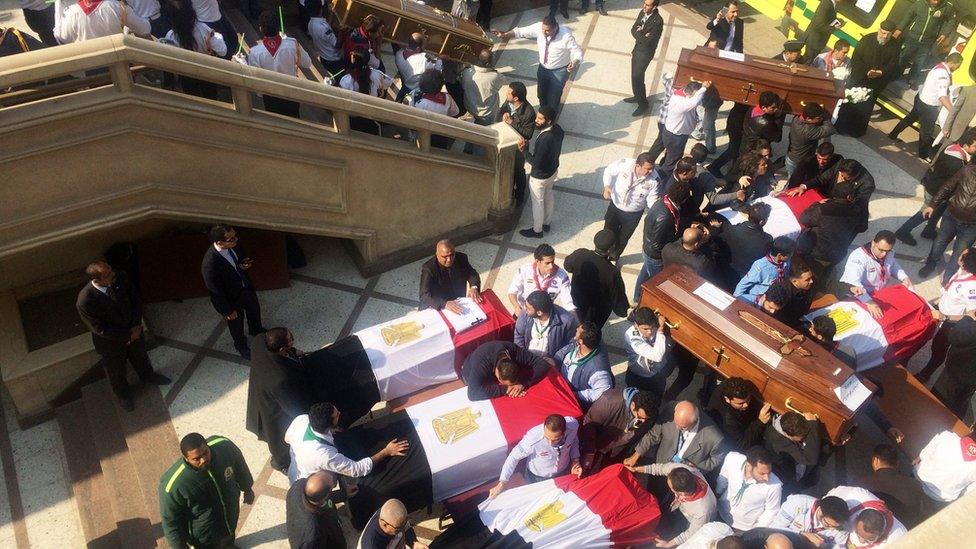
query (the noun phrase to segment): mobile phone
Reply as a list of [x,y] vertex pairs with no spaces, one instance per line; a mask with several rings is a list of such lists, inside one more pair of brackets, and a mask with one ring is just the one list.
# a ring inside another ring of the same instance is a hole
[[723,19],[724,18],[727,16],[728,9],[727,7],[723,7],[720,12]]

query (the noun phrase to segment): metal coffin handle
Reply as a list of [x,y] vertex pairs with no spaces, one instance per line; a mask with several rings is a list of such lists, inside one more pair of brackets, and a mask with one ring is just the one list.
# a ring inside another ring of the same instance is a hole
[[[793,397],[787,397],[785,401],[785,407],[789,410],[798,413],[802,415],[804,412],[798,409],[794,406],[792,404]],[[818,418],[819,420],[819,414],[814,414]]]
[[652,311],[655,315],[661,315],[664,319],[664,324],[671,330],[676,330],[680,329],[681,321],[673,323],[667,320],[667,317],[662,314],[659,309],[654,308]]

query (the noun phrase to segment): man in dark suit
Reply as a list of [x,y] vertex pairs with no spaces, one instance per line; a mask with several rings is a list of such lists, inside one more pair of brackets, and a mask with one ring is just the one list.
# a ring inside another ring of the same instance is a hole
[[518,148],[524,155],[531,168],[529,176],[529,186],[532,210],[533,226],[518,232],[525,238],[542,238],[545,232],[549,232],[551,220],[554,209],[554,184],[558,174],[559,160],[564,134],[563,130],[555,121],[557,112],[553,106],[542,105],[536,113],[536,127],[538,133],[535,139],[534,150],[529,151],[528,142],[523,138],[519,139]]
[[306,414],[313,403],[311,381],[302,363],[301,354],[295,349],[293,335],[286,327],[275,327],[252,339],[255,347],[251,362],[246,410],[246,429],[268,444],[272,467],[286,473],[290,462],[289,446],[284,440],[284,435],[291,422],[299,415]]
[[245,314],[247,318],[249,335],[254,336],[264,331],[261,321],[261,311],[256,292],[246,271],[253,265],[253,261],[239,245],[236,230],[228,225],[218,224],[209,231],[212,244],[207,250],[203,258],[201,269],[204,281],[210,294],[210,300],[216,311],[225,318],[236,349],[240,355],[246,359],[250,359],[250,351],[243,327]]
[[641,456],[652,456],[650,463],[659,463],[680,462],[694,466],[706,474],[717,471],[724,461],[727,450],[724,435],[706,414],[701,414],[697,406],[689,401],[680,401],[675,406],[672,420],[665,423],[658,423],[638,442],[632,455],[624,461],[624,465],[636,465]]
[[645,82],[645,74],[648,66],[654,56],[663,32],[664,23],[658,9],[660,0],[644,0],[642,11],[639,12],[630,32],[636,41],[632,50],[631,73],[633,96],[623,100],[629,103],[636,103],[637,108],[632,115],[641,116],[647,112],[649,108],[647,89]]
[[579,321],[593,321],[601,328],[605,325],[612,311],[622,318],[626,316],[629,305],[623,280],[619,270],[608,258],[610,248],[616,243],[617,237],[610,229],[602,229],[594,237],[595,250],[589,250],[582,248],[576,250],[567,257],[563,266],[572,276],[571,293]]
[[141,303],[136,289],[123,272],[116,272],[104,261],[96,261],[87,266],[86,273],[90,280],[80,291],[75,305],[82,320],[91,332],[95,350],[100,356],[111,386],[123,409],[130,412],[134,409],[130,388],[126,379],[126,361],[130,362],[142,381],[158,385],[170,384],[170,378],[153,371],[146,349],[143,335]]
[[660,405],[659,397],[652,392],[631,387],[619,387],[604,392],[593,404],[585,414],[579,432],[581,462],[584,472],[599,470],[600,466],[620,462],[632,453],[633,447],[656,422]]
[[893,446],[886,444],[880,444],[874,448],[871,461],[872,474],[861,481],[858,485],[881,498],[894,515],[908,528],[913,528],[926,518],[924,511],[927,498],[924,494],[919,481],[913,476],[898,472],[898,452]]
[[739,4],[738,0],[728,0],[723,8],[719,11],[714,20],[710,21],[705,27],[711,32],[708,41],[716,40],[719,50],[743,53],[743,47],[744,25],[742,20],[738,18]]
[[478,273],[471,265],[465,253],[457,252],[451,240],[443,239],[436,244],[435,256],[423,264],[420,279],[420,309],[432,308],[437,310],[446,309],[456,313],[461,313],[462,309],[456,300],[466,296],[479,303],[482,299],[479,290],[481,281]]
[[838,29],[841,25],[837,18],[836,4],[845,0],[821,0],[819,5],[804,34],[805,58],[811,63],[823,52],[834,30]]
[[527,296],[522,314],[517,318],[515,326],[514,343],[520,347],[544,356],[554,357],[556,352],[573,341],[576,335],[576,330],[579,324],[575,315],[565,309],[554,304],[550,295],[545,291],[537,290]]
[[768,219],[769,211],[769,205],[760,203],[742,205],[739,211],[746,216],[746,221],[735,225],[729,225],[724,227],[718,238],[727,245],[730,252],[730,266],[735,275],[735,284],[747,273],[755,261],[765,256],[771,245],[773,240],[772,236],[765,232],[763,227]]
[[551,367],[555,367],[555,362],[551,359],[539,356],[508,341],[491,341],[481,345],[466,358],[462,366],[462,377],[467,387],[468,398],[473,401],[490,399],[504,396],[521,397],[525,395],[528,388],[545,378]]
[[844,103],[839,110],[836,128],[839,134],[854,137],[862,137],[866,132],[877,97],[890,82],[900,77],[902,73],[899,58],[901,43],[891,39],[892,33],[896,28],[893,21],[884,21],[876,33],[867,34],[861,38],[851,59],[851,66],[847,84],[848,88],[867,87],[872,93],[869,99],[860,103]]

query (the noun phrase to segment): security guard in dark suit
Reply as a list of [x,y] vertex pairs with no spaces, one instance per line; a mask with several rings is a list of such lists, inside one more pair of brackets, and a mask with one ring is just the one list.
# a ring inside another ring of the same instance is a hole
[[632,80],[633,96],[623,101],[638,104],[632,116],[643,116],[649,109],[648,95],[645,83],[645,74],[648,66],[655,55],[658,44],[663,32],[664,23],[658,9],[660,0],[644,0],[642,11],[638,15],[631,29],[631,33],[635,40],[635,44],[632,52],[631,75]]

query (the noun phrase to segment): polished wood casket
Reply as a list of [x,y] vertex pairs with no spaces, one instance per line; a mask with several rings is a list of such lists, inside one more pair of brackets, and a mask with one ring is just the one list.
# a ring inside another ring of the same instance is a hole
[[693,50],[685,48],[680,54],[677,71],[674,78],[674,85],[681,87],[692,81],[712,81],[722,99],[754,105],[758,104],[759,96],[763,91],[772,91],[785,100],[790,112],[798,112],[806,102],[820,103],[828,112],[833,112],[838,101],[844,98],[845,87],[842,81],[834,79],[826,71],[799,64],[788,65],[785,61],[700,47]]
[[[853,418],[871,398],[864,398],[852,412],[834,391],[857,374],[819,345],[749,304],[733,297],[682,266],[670,266],[643,284],[640,305],[659,311],[667,320],[672,339],[725,377],[739,377],[752,381],[758,389],[764,401],[770,403],[775,412],[784,413],[789,410],[816,413],[823,424],[832,443],[839,444],[854,425]],[[876,389],[868,380],[862,383],[870,393]]]
[[439,9],[410,0],[332,0],[332,8],[342,26],[354,28],[359,25],[364,17],[371,14],[376,15],[386,23],[386,39],[405,45],[412,33],[419,32],[428,36],[427,51],[463,63],[477,64],[479,54],[483,49],[492,49],[492,42],[483,29],[473,22],[457,18]]

